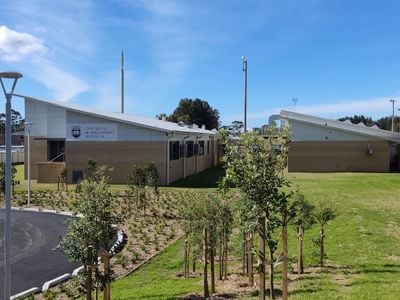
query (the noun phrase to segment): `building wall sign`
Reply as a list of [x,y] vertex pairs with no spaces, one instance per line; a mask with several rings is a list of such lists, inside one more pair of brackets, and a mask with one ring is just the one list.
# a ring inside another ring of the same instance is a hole
[[108,124],[93,123],[89,124],[67,124],[67,132],[66,137],[68,141],[117,141],[118,135],[118,129],[117,124]]

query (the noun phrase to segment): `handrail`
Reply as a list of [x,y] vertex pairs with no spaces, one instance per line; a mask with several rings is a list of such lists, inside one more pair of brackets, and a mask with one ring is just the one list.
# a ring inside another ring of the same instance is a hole
[[60,157],[66,154],[65,153],[64,151],[63,153],[61,153],[51,160],[48,162],[53,162]]

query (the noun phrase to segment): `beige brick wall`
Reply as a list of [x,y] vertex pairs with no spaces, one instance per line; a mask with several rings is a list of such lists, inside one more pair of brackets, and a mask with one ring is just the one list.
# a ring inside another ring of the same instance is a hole
[[[291,142],[289,146],[288,167],[289,172],[343,172],[389,172],[390,164],[390,154],[389,143],[385,141],[299,141],[297,142]],[[368,145],[375,151],[372,156],[365,155],[365,150]]]
[[[31,179],[33,180],[37,179],[37,163],[42,162],[47,162],[47,139],[43,137],[31,137],[30,140],[30,147],[31,147],[30,151],[31,155],[30,154],[31,162]],[[28,149],[26,148],[26,151],[24,151],[24,159],[25,163],[24,174],[26,180],[27,178],[27,161]],[[24,142],[26,146],[27,147],[28,143],[27,140],[27,136],[25,136],[25,140]]]
[[61,172],[65,167],[65,163],[59,162],[40,162],[38,163],[37,164],[37,182],[40,183],[57,183],[58,181],[58,177]]
[[198,156],[198,172],[201,172],[209,168],[210,166],[210,156],[209,154],[206,154]]
[[166,168],[165,164],[166,156],[166,142],[67,142],[65,148],[66,165],[68,170],[68,181],[72,182],[72,170],[83,170],[88,160],[92,159],[101,165],[105,165],[109,168],[114,168],[109,174],[111,183],[126,184],[132,167],[135,164],[143,167],[147,162],[155,162],[160,176],[159,184],[164,185],[166,181]]
[[179,179],[183,178],[183,158],[179,158],[181,159],[169,161],[170,179],[170,183],[171,183]]

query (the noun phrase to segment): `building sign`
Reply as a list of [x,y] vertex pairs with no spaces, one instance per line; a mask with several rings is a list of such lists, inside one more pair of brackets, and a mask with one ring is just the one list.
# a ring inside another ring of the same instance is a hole
[[68,141],[116,141],[118,136],[117,131],[117,124],[107,124],[94,123],[90,124],[67,124],[67,134],[66,136]]

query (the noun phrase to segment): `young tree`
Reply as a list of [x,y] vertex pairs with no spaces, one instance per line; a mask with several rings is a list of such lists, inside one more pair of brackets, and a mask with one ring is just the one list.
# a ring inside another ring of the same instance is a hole
[[304,234],[306,230],[310,229],[313,224],[315,224],[315,218],[314,214],[315,206],[307,202],[303,194],[297,193],[295,195],[296,210],[296,215],[292,223],[296,226],[298,246],[298,260],[297,264],[298,264],[297,268],[298,274],[304,274],[303,246]]
[[156,166],[154,162],[148,162],[146,166],[145,167],[144,171],[146,175],[146,182],[147,186],[152,187],[153,187],[154,191],[158,198],[159,192],[158,185],[159,173]]
[[[284,178],[283,173],[286,166],[288,133],[287,129],[279,130],[273,127],[266,128],[265,137],[251,133],[241,135],[240,142],[234,142],[225,136],[222,136],[222,143],[226,145],[223,161],[226,165],[226,176],[224,177],[223,186],[228,187],[233,185],[238,187],[244,195],[246,214],[253,217],[248,219],[256,220],[257,224],[255,224],[259,233],[265,232],[266,212],[268,209],[275,211],[282,207],[282,188],[288,186],[289,182]],[[265,299],[265,234],[259,234],[258,264],[259,278],[259,299]]]
[[[210,294],[215,292],[215,251],[218,235],[217,229],[219,220],[218,217],[220,209],[219,197],[217,197],[211,193],[206,195],[193,193],[183,202],[180,209],[182,220],[182,226],[187,234],[188,235],[189,231],[191,235],[195,237],[201,236],[204,260],[203,284],[204,298],[209,298]],[[210,264],[211,290],[210,292],[208,277],[208,267]],[[189,261],[186,254],[185,257],[185,266],[187,266]]]
[[[5,164],[4,162],[0,162],[0,191],[3,195],[5,192]],[[14,165],[13,167],[12,165],[11,174],[12,178],[12,182],[13,186],[15,182],[15,176],[17,172],[17,170]]]
[[336,205],[332,201],[324,200],[320,200],[317,204],[315,210],[315,218],[320,227],[319,244],[319,262],[321,267],[325,266],[324,265],[324,260],[326,256],[324,244],[325,236],[325,227],[327,223],[336,218],[337,214]]
[[90,158],[87,162],[87,164],[84,169],[85,179],[90,182],[102,181],[101,180],[105,177],[106,166],[99,166],[95,160],[91,159]]
[[[141,168],[135,165],[132,168],[131,173],[129,176],[128,181],[128,185],[131,190],[135,196],[136,199],[139,206],[143,208],[143,212],[145,216],[146,214],[146,207],[147,205],[146,200],[147,202],[146,196],[145,189],[147,182],[147,175],[144,169]],[[130,208],[130,203],[129,205],[129,210]]]
[[[116,199],[109,191],[107,180],[104,174],[100,176],[104,169],[97,166],[95,172],[98,176],[98,181],[83,180],[80,184],[80,188],[74,199],[74,212],[78,214],[82,214],[82,218],[75,218],[68,221],[67,226],[67,231],[64,237],[62,237],[59,243],[59,248],[66,253],[69,260],[82,262],[85,266],[86,272],[89,272],[93,264],[97,266],[97,258],[102,251],[108,251],[108,244],[115,232],[112,225],[123,221],[116,207]],[[90,262],[86,251],[89,246],[93,248],[93,254]],[[96,272],[98,281],[102,281],[101,273],[96,268]]]

